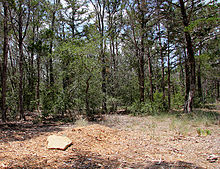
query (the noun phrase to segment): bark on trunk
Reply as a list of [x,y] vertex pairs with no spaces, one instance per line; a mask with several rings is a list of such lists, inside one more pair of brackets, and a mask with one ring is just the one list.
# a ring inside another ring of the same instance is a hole
[[89,80],[90,80],[92,76],[90,75],[86,82],[85,98],[86,108],[87,117],[89,118],[93,118],[91,117],[92,115],[90,110],[89,101],[89,93],[88,95],[90,84],[89,85]]
[[[29,71],[31,71],[27,73],[29,73],[28,81],[29,85],[28,89],[29,87],[29,93],[31,94],[27,94],[30,96],[26,99],[27,109],[28,110],[32,111],[34,110],[34,106],[32,104],[31,106],[31,101],[34,101],[35,97],[35,87],[34,89],[35,84],[34,75],[35,77],[34,62],[34,49],[32,46],[31,53],[29,61],[29,65],[30,67]],[[32,40],[34,44],[35,41],[35,24],[33,27],[33,35]],[[33,22],[35,22],[34,20],[34,16],[33,18]]]
[[201,102],[203,99],[202,88],[201,75],[201,67],[199,62],[198,67],[197,75],[198,85],[198,95],[200,99]]
[[105,51],[105,47],[104,30],[104,21],[105,11],[106,3],[107,2],[103,1],[102,8],[101,10],[101,2],[98,2],[100,7],[99,20],[100,18],[99,23],[99,27],[101,35],[101,53],[102,69],[102,91],[104,95],[102,105],[102,109],[103,113],[107,113],[107,103],[106,105],[107,99],[106,97],[107,93],[107,88],[106,83],[107,85],[106,68],[106,64]]
[[20,1],[20,5],[19,3],[20,7],[18,8],[20,9],[18,21],[18,27],[19,25],[18,31],[19,43],[18,41],[19,51],[19,74],[20,72],[19,79],[19,105],[20,121],[21,119],[26,120],[25,118],[23,104],[23,61],[24,57],[23,50],[23,21],[22,10],[23,12],[21,5],[22,5]]
[[[53,87],[54,85],[54,81],[53,66],[52,52],[53,46],[53,40],[54,38],[52,37],[50,43],[50,47],[49,52],[51,56],[50,55],[49,63],[49,67],[50,75],[49,73],[50,79],[50,86]],[[55,19],[55,15],[56,11],[54,11],[52,16],[52,20],[51,29],[53,34],[54,34],[54,29]],[[51,35],[53,36],[55,35]]]
[[151,58],[150,51],[148,47],[148,73],[150,84],[150,99],[153,103],[154,100],[153,93],[153,86],[152,75],[152,71]]
[[[185,31],[184,34],[185,34],[185,38],[187,47],[187,52],[190,70],[190,79],[188,97],[186,101],[185,102],[184,111],[185,113],[189,113],[192,112],[193,98],[194,98],[195,90],[196,78],[195,75],[195,60],[192,41],[189,31]],[[181,9],[182,19],[184,27],[190,26],[189,25],[188,17],[187,15],[185,5],[183,0],[179,0]]]
[[187,102],[190,89],[190,78],[189,65],[187,56],[186,51],[186,49],[184,49],[185,64],[185,98],[184,111],[187,109],[186,105],[187,107]]
[[142,10],[141,15],[141,29],[142,33],[141,38],[141,46],[139,58],[139,82],[140,98],[140,102],[144,102],[144,88],[145,90],[144,83],[145,79],[144,74],[144,58],[145,48],[144,43],[145,35],[144,31],[145,31],[146,24],[144,16],[144,12]]
[[171,97],[170,92],[170,35],[168,30],[168,55],[167,59],[168,69],[168,109],[172,108],[171,107],[171,99],[170,95]]
[[163,105],[165,105],[165,89],[164,74],[164,60],[162,48],[161,31],[160,33],[160,22],[158,26],[159,34],[159,39],[160,53],[161,63],[162,79],[161,84],[163,95]]
[[[198,88],[198,96],[201,102],[203,101],[202,85],[201,78],[201,70],[200,61],[199,59],[198,66],[197,74]],[[201,49],[199,51],[199,55],[201,55]],[[200,47],[201,48],[201,44]]]
[[37,103],[37,109],[39,113],[40,111],[40,56],[38,53],[37,58],[37,87],[36,91]]
[[2,84],[2,96],[1,101],[2,117],[2,121],[5,122],[6,120],[6,110],[7,112],[6,103],[6,98],[7,82],[7,68],[8,52],[8,31],[9,33],[8,24],[8,3],[6,2],[3,3],[4,11],[4,40],[3,51],[3,55],[2,72],[2,80],[1,78]]
[[102,60],[101,58],[102,62],[102,91],[104,95],[103,98],[102,105],[102,109],[104,115],[107,111],[107,107],[106,100],[107,102],[106,94],[107,96],[106,81],[106,67],[105,56],[104,51],[105,50],[101,49],[101,54]]

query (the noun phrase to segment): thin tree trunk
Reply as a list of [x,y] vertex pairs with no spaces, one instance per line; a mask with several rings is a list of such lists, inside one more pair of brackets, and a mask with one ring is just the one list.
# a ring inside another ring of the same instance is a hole
[[162,79],[161,84],[163,95],[163,105],[165,105],[165,90],[164,75],[164,60],[162,48],[161,34],[160,29],[160,22],[158,26],[159,36],[159,40],[160,52],[161,64],[162,68],[161,66],[162,71],[161,69],[162,73]]
[[[37,81],[36,92],[37,104],[37,108],[38,114],[40,111],[40,68],[41,70],[40,65],[40,61],[41,63],[40,59],[42,51],[41,47],[40,50],[37,55]],[[37,33],[39,33],[39,28],[37,25]],[[40,45],[42,45],[41,43]]]
[[[189,88],[190,88],[188,93],[188,97],[185,103],[184,110],[185,113],[189,113],[192,112],[193,101],[195,92],[196,77],[195,76],[195,60],[192,41],[189,31],[185,31],[185,37],[187,48],[187,52],[189,64],[190,70],[190,81]],[[181,9],[182,19],[184,27],[190,26],[189,25],[189,23],[186,11],[185,5],[183,0],[179,0]]]
[[40,54],[38,54],[37,57],[37,86],[36,90],[37,104],[37,109],[39,113],[40,109]]
[[[202,88],[201,75],[201,71],[200,60],[198,63],[197,77],[198,85],[198,96],[200,99],[200,101],[203,101],[203,95]],[[201,48],[199,51],[199,55],[201,55]]]
[[90,80],[92,76],[90,75],[86,82],[85,98],[86,108],[87,117],[92,118],[91,116],[92,116],[90,109],[89,102],[89,93],[88,95],[90,84],[89,85],[89,80]]
[[168,55],[167,59],[168,69],[167,67],[168,71],[168,109],[172,108],[171,107],[171,102],[170,87],[170,34],[168,30]]
[[[40,58],[42,51],[42,47],[41,49],[42,45],[41,47],[42,44],[38,44],[40,45],[40,51],[37,52],[37,59],[36,57],[37,63],[37,77],[36,92],[37,108],[38,114],[40,111]],[[37,25],[36,31],[37,33],[36,35],[38,39],[39,33],[39,26]],[[38,14],[38,22],[39,24],[39,12]]]
[[[103,3],[103,8],[99,15],[100,15],[100,21],[99,21],[100,23],[99,28],[100,26],[101,40],[101,53],[102,69],[102,91],[104,95],[102,105],[103,113],[107,113],[107,103],[106,105],[107,100],[106,96],[107,94],[107,90],[106,83],[107,85],[106,72],[106,63],[105,52],[105,48],[104,31],[104,18],[106,2],[104,0]],[[100,1],[99,4],[101,7]]]
[[[27,101],[28,102],[27,104],[28,110],[33,111],[34,107],[34,106],[30,104],[32,100],[33,102],[35,98],[35,92],[34,87],[35,83],[34,76],[35,72],[34,74],[34,49],[32,46],[31,53],[29,62],[30,66],[30,70],[29,68],[30,72],[29,71],[30,75],[28,79],[29,83],[29,89],[30,95],[28,96],[30,96]],[[34,44],[35,41],[35,24],[33,27],[33,35],[32,40]],[[33,21],[34,23],[34,19],[33,17]]]
[[106,87],[106,67],[105,56],[104,51],[105,50],[101,49],[101,53],[102,59],[101,58],[102,62],[102,91],[104,95],[103,98],[102,104],[102,108],[103,114],[107,112],[107,106],[106,102],[107,100],[106,96],[107,92]]
[[[184,87],[185,85],[184,72],[183,66],[182,61],[183,63],[181,55],[179,58],[180,70],[179,78],[181,87]],[[184,52],[185,56],[184,54],[185,62],[187,57],[186,55],[184,50]]]
[[23,53],[23,43],[20,39],[19,42],[19,53],[20,57],[19,62],[19,74],[20,72],[19,81],[19,105],[20,119],[24,119],[25,120],[23,105],[23,56],[24,58]]
[[202,88],[201,75],[201,67],[199,62],[198,65],[198,69],[197,73],[198,87],[198,95],[201,101],[202,101],[203,96],[202,93]]
[[8,31],[9,33],[8,24],[8,4],[7,2],[3,2],[4,12],[4,41],[3,50],[3,54],[2,75],[2,93],[1,103],[2,115],[2,121],[6,122],[6,110],[7,112],[6,103],[6,98],[7,82],[7,68],[8,52],[8,45],[9,47],[8,40]]
[[148,47],[148,72],[150,83],[150,99],[153,103],[154,100],[153,93],[153,88],[152,73],[152,69],[151,60],[150,51]]
[[76,13],[75,6],[76,5],[72,6],[72,19],[71,17],[72,21],[71,25],[72,33],[72,38],[75,38],[75,15]]
[[[53,46],[53,39],[55,38],[52,38],[50,42],[50,46],[49,50],[50,56],[51,54],[49,61],[49,67],[50,75],[49,73],[50,79],[50,86],[53,87],[54,85],[54,81],[53,66],[52,52]],[[51,29],[53,34],[54,34],[54,30],[55,18],[55,13],[56,13],[54,10],[52,17]]]
[[145,12],[141,11],[141,29],[142,33],[141,38],[141,50],[139,56],[139,82],[140,98],[140,102],[144,102],[144,88],[145,90],[144,83],[145,79],[144,74],[144,56],[145,50],[144,50],[145,48],[144,43],[145,35],[144,31],[145,31],[146,24],[144,16],[144,13]]
[[20,39],[19,42],[19,56],[20,54],[19,63],[19,74],[20,72],[19,81],[19,105],[20,119],[24,119],[25,120],[23,105],[23,56],[24,58],[23,53],[23,43]]
[[186,49],[184,49],[185,64],[185,99],[184,110],[188,109],[187,108],[187,102],[190,89],[190,78],[189,65],[187,56],[186,51]]
[[18,44],[19,48],[19,74],[20,72],[19,81],[19,107],[20,119],[26,120],[25,118],[23,104],[23,93],[24,95],[23,86],[23,61],[24,57],[23,50],[23,20],[22,11],[23,11],[21,6],[22,4],[22,2],[20,2],[20,4],[18,5],[20,5],[19,9],[20,9],[19,13],[18,24],[18,34],[19,40]]

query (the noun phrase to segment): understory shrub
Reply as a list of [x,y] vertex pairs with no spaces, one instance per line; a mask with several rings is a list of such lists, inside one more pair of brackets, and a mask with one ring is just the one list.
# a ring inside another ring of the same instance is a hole
[[157,91],[154,94],[154,101],[146,100],[145,102],[141,103],[138,101],[134,102],[131,106],[128,107],[128,110],[134,115],[143,115],[141,114],[150,115],[157,115],[167,111],[168,109],[168,107],[166,101],[163,100],[163,94]]

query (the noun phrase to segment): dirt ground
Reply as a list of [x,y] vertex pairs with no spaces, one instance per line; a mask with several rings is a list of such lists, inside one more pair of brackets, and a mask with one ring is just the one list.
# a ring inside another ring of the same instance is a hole
[[[207,121],[200,122],[181,120],[167,116],[159,117],[145,116],[147,117],[136,117],[128,115],[106,115],[103,122],[95,123],[90,123],[82,119],[73,124],[61,124],[57,123],[49,124],[33,124],[31,121],[27,122],[18,122],[14,123],[0,124],[0,168],[92,168],[184,168],[220,168],[220,128],[219,123],[210,123]],[[70,138],[74,143],[64,151],[58,150],[47,150],[47,137],[53,134],[60,135],[64,135]],[[199,136],[197,128],[209,130],[211,134]],[[217,158],[211,161],[209,159],[213,156]]]

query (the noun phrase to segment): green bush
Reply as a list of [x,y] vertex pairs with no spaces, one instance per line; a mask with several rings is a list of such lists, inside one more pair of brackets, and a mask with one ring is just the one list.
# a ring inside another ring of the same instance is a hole
[[157,115],[167,111],[168,109],[168,107],[165,99],[165,102],[163,99],[163,94],[159,92],[155,92],[154,95],[154,101],[146,100],[145,102],[141,103],[138,101],[134,102],[131,106],[128,107],[128,110],[134,115],[143,115],[141,114],[150,115]]
[[180,92],[176,93],[175,94],[172,98],[171,103],[171,107],[176,108],[174,109],[178,109],[184,105],[184,95]]
[[55,113],[54,108],[55,108],[56,96],[54,91],[56,91],[52,88],[45,88],[45,90],[41,93],[43,93],[42,96],[42,106],[43,110],[42,112],[42,116],[45,117],[50,116],[48,115],[53,114]]

